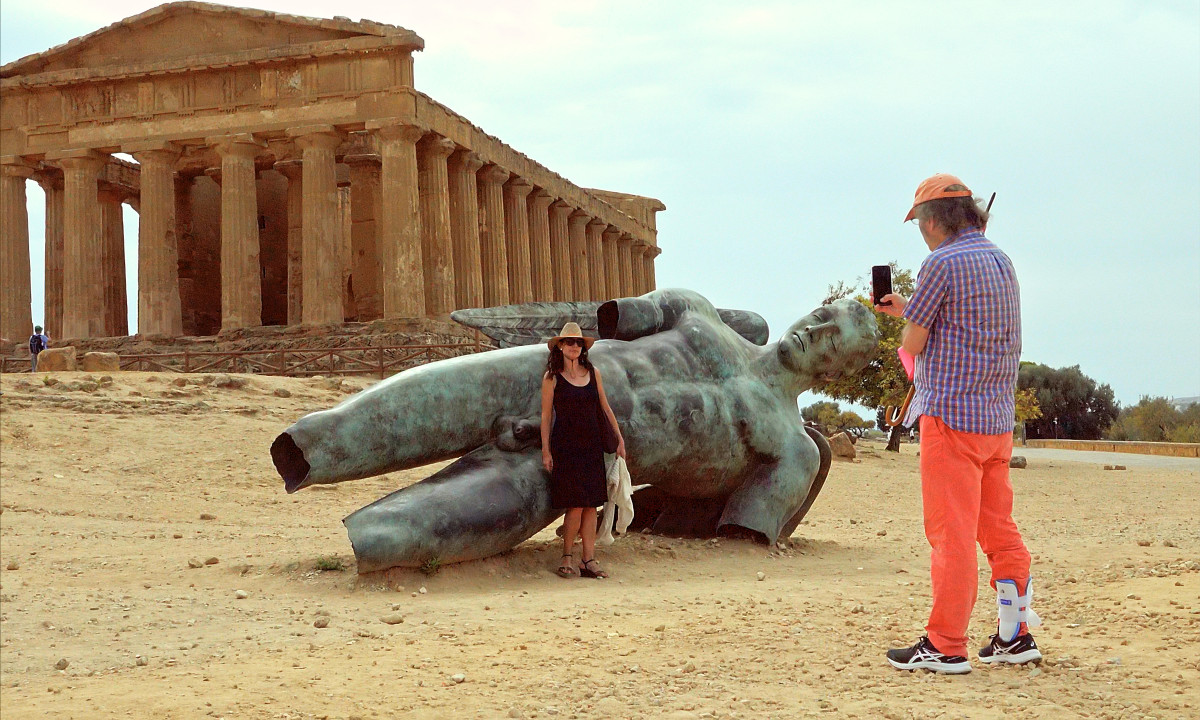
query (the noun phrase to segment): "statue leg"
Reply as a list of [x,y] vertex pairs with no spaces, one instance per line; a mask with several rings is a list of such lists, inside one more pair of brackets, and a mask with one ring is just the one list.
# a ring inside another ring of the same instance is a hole
[[742,486],[729,497],[718,524],[718,531],[724,534],[739,534],[737,527],[751,532],[755,538],[767,543],[774,543],[784,536],[782,532],[793,518],[804,508],[810,493],[815,497],[820,466],[820,455],[807,435],[799,435],[794,447],[790,448],[787,455],[774,463],[762,465],[754,471]]
[[397,491],[349,515],[343,520],[355,553],[360,574],[395,567],[419,567],[428,562],[447,564],[483,558],[511,549],[552,522],[562,512],[551,508],[548,477],[543,468],[539,448],[531,448],[518,452],[505,452],[489,444],[468,454],[425,480]]

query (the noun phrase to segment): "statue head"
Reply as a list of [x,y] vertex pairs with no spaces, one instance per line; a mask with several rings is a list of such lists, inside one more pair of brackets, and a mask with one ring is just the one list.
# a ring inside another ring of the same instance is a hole
[[778,359],[784,368],[819,383],[827,382],[860,369],[866,365],[874,355],[880,336],[873,313],[862,304],[850,299],[844,298],[821,307],[794,323],[784,334],[777,346]]

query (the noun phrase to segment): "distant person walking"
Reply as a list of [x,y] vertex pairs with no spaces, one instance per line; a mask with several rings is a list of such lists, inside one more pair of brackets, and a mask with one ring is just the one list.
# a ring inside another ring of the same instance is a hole
[[983,235],[989,217],[963,182],[952,175],[938,174],[920,183],[906,221],[915,220],[931,254],[922,263],[911,301],[896,293],[873,299],[875,310],[906,319],[901,345],[916,358],[915,394],[903,423],[908,426],[919,420],[924,528],[931,547],[932,608],[924,636],[911,648],[889,650],[888,661],[899,669],[925,669],[947,673],[967,673],[972,669],[967,656],[968,624],[978,593],[977,540],[991,566],[991,586],[997,591],[998,629],[978,655],[982,662],[1019,664],[1042,659],[1027,625],[1040,623],[1030,607],[1032,597],[1031,558],[1012,516],[1013,490],[1009,474],[1015,416],[1014,398],[1021,348],[1019,284],[1010,258]]
[[31,373],[37,372],[38,354],[49,347],[50,341],[48,335],[44,334],[42,326],[34,326],[34,334],[29,337],[29,348],[31,355]]

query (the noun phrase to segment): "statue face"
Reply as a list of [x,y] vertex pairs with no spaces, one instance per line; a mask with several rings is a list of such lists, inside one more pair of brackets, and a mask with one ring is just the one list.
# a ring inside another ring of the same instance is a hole
[[858,370],[866,364],[874,354],[879,338],[878,328],[872,312],[858,302],[848,299],[842,299],[818,309],[798,321],[789,328],[779,342],[778,351],[781,364],[796,373],[827,381]]

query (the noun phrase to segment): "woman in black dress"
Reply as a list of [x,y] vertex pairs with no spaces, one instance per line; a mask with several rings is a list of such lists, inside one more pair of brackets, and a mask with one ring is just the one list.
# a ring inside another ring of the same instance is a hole
[[549,341],[550,354],[542,385],[542,414],[541,431],[543,464],[551,476],[551,499],[553,507],[565,509],[563,532],[564,550],[557,572],[561,577],[574,577],[577,573],[573,560],[573,549],[577,532],[582,542],[582,561],[577,574],[598,579],[608,577],[594,557],[597,526],[597,508],[607,501],[607,491],[601,421],[610,423],[618,440],[616,454],[625,458],[625,444],[614,414],[607,401],[599,371],[588,361],[587,351],[596,340],[584,337],[578,324],[571,322],[565,325],[559,335]]

